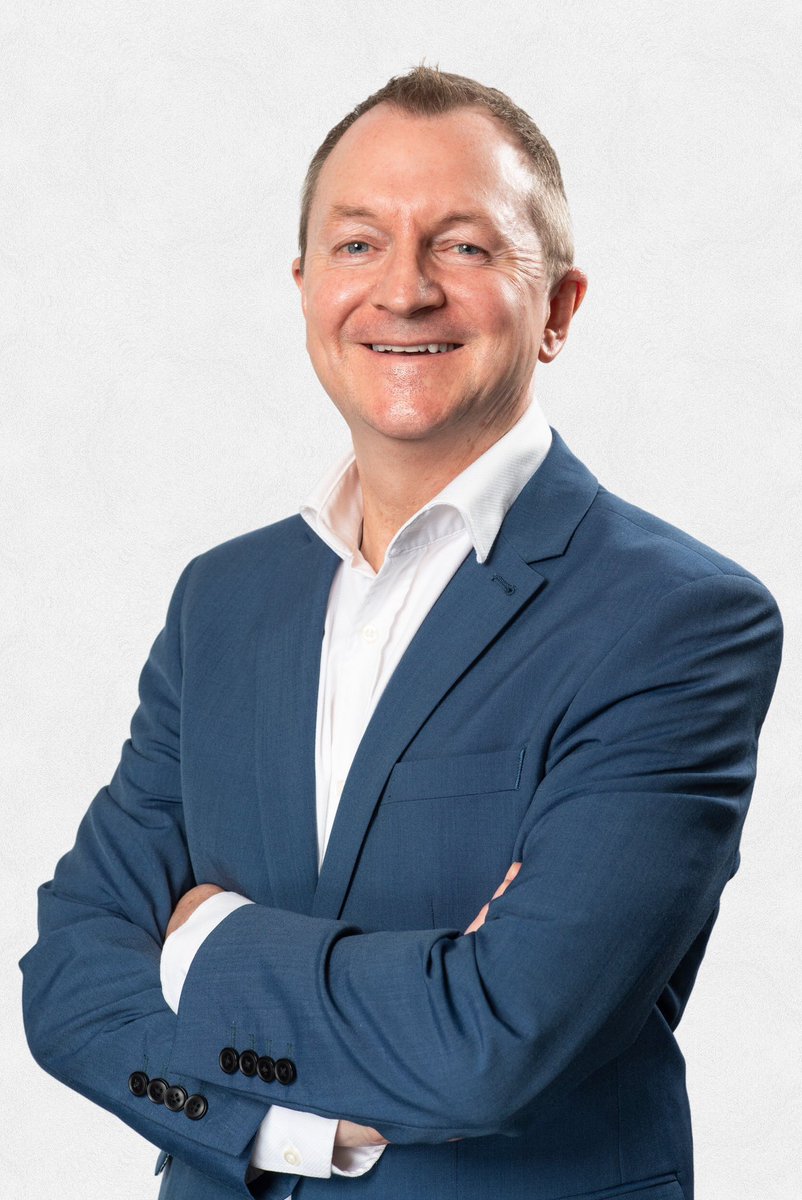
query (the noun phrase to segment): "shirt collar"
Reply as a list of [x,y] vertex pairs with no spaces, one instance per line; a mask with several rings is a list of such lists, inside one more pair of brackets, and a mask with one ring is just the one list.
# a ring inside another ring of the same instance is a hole
[[[467,531],[479,562],[484,562],[490,552],[504,517],[527,482],[544,460],[552,442],[552,431],[534,398],[514,426],[450,482],[399,529],[388,546],[387,558],[410,551],[461,529]],[[299,513],[324,542],[345,561],[353,556],[360,542],[363,513],[362,493],[354,454],[352,449],[331,466],[300,506]]]

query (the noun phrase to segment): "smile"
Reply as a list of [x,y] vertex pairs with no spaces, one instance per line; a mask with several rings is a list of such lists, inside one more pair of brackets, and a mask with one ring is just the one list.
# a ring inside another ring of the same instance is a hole
[[374,352],[383,353],[410,354],[440,354],[450,352],[459,348],[461,344],[445,343],[430,343],[408,346],[385,344],[369,344],[369,348]]

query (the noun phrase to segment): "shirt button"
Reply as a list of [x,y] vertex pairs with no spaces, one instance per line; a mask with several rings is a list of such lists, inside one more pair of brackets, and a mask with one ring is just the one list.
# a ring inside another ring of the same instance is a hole
[[293,1148],[288,1148],[283,1155],[285,1161],[292,1166],[299,1166],[301,1162],[301,1157],[297,1150]]
[[378,632],[375,626],[368,624],[363,627],[362,632],[362,638],[366,643],[371,644],[375,642],[378,636]]

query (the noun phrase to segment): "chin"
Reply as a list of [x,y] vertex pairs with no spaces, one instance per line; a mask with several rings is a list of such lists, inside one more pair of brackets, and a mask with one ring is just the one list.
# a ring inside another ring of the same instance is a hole
[[375,395],[370,404],[356,406],[355,410],[363,422],[375,431],[387,436],[413,440],[435,434],[454,422],[455,408],[451,405],[443,402],[442,394],[437,396],[435,401],[419,394],[415,395],[393,395],[377,405]]
[[405,410],[396,409],[391,412],[383,414],[367,414],[366,423],[375,431],[388,437],[411,441],[420,440],[438,433],[448,424],[447,416],[443,414],[432,415],[414,408]]

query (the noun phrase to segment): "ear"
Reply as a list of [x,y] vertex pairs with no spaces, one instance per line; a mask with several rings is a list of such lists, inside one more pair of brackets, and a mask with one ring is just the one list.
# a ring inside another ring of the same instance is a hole
[[552,291],[549,304],[549,311],[538,356],[539,361],[550,362],[556,357],[567,339],[569,327],[574,314],[579,308],[587,289],[587,276],[576,268],[571,268],[561,279]]
[[292,264],[292,274],[296,284],[301,294],[302,309],[305,316],[306,310],[303,275],[302,272],[300,258],[296,257]]

